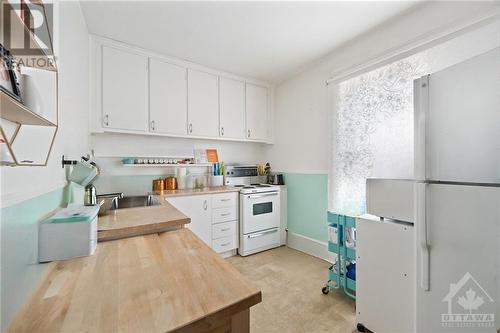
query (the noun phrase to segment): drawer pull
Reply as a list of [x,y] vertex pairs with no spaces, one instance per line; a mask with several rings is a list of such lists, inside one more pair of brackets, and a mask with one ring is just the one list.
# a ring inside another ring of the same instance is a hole
[[222,213],[221,216],[228,216],[231,214],[229,213]]
[[221,231],[228,231],[231,229],[229,228],[225,228],[221,229]]
[[228,242],[226,243],[221,244],[219,245],[224,247],[227,246],[231,244],[231,242]]
[[220,201],[225,202],[232,200],[228,198],[226,199],[220,199]]

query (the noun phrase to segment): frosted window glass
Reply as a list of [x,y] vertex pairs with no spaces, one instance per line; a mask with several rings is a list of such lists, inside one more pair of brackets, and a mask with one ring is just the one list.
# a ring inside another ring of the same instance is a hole
[[413,80],[427,74],[435,72],[495,48],[499,45],[499,21],[497,21],[401,60],[342,82],[332,87],[334,97],[333,101],[334,123],[333,147],[329,177],[329,210],[339,214],[354,216],[366,213],[365,190],[367,178],[413,178]]

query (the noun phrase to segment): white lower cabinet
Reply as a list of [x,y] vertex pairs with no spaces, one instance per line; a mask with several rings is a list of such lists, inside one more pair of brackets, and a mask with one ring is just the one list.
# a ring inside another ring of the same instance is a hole
[[218,239],[220,238],[232,236],[237,234],[238,228],[238,221],[230,221],[232,222],[227,222],[215,224],[212,227],[212,235],[213,239]]
[[191,218],[191,223],[185,225],[215,251],[223,256],[235,255],[238,248],[239,205],[238,192],[229,192],[231,193],[170,197],[164,199],[187,216]]
[[211,195],[196,195],[192,196],[183,196],[166,198],[166,201],[173,205],[176,208],[191,219],[191,222],[185,226],[192,231],[208,245],[212,246],[212,218],[211,199]]
[[230,251],[237,249],[238,245],[238,240],[237,235],[232,235],[234,236],[230,236],[213,240],[212,245],[213,250],[224,255],[226,252],[228,256],[231,255]]
[[212,197],[212,204],[214,208],[212,212],[212,248],[223,256],[235,255],[238,247],[238,235],[239,213],[239,207],[238,192],[232,192],[230,193],[226,193],[214,194]]

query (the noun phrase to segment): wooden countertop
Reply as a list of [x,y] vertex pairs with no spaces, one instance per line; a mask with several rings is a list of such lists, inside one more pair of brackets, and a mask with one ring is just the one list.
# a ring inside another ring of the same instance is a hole
[[210,187],[194,189],[170,190],[159,191],[151,192],[150,194],[164,197],[183,196],[201,195],[206,194],[222,193],[233,192],[239,192],[239,188],[231,186],[220,186],[216,187]]
[[202,332],[213,331],[213,322],[222,314],[232,316],[260,302],[262,292],[246,282],[241,274],[187,229],[178,230],[100,243],[95,255],[54,263],[53,268],[33,296],[14,320],[7,332],[19,333],[24,332],[106,332]]
[[108,215],[98,217],[98,240],[102,241],[160,232],[181,227],[185,224],[190,223],[190,218],[185,215],[167,202],[164,202],[162,205],[120,209],[110,211]]

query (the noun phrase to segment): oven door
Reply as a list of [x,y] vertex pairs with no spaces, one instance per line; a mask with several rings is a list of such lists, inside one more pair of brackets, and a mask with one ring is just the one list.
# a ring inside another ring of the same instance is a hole
[[279,227],[280,223],[280,197],[279,192],[264,192],[266,193],[245,194],[241,194],[241,210],[242,230],[243,234],[247,234],[272,228]]

